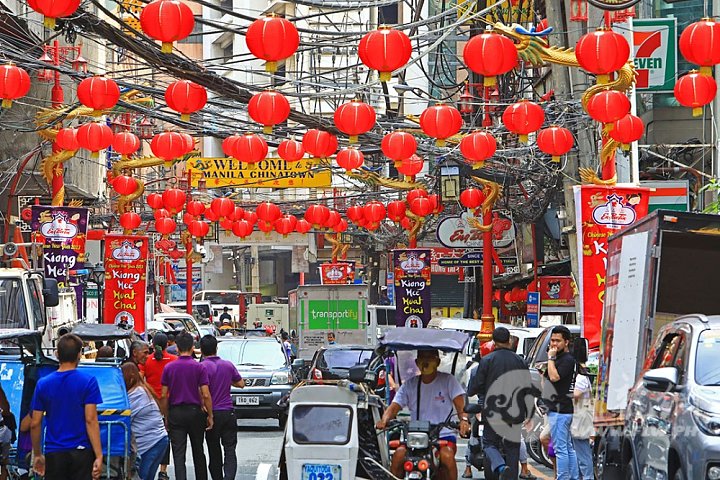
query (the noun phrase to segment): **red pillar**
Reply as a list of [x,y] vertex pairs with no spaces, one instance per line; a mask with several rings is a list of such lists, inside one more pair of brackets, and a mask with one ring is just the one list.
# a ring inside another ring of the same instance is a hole
[[[52,206],[62,206],[64,195],[64,164],[60,163],[55,166],[52,173],[51,189],[52,191]],[[60,108],[64,102],[64,93],[60,81],[60,73],[59,69],[55,69],[54,74],[54,84],[51,90],[51,102],[53,108]],[[51,52],[53,65],[59,67],[61,62],[59,42],[55,39]],[[52,148],[53,153],[57,153],[60,150],[54,142]],[[62,129],[62,122],[57,126]]]

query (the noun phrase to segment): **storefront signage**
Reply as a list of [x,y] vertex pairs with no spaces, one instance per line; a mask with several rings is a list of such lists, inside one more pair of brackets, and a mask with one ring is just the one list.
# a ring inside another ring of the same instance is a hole
[[233,158],[215,158],[195,157],[187,160],[187,168],[192,174],[192,184],[194,188],[203,177],[208,188],[224,187],[240,187],[244,186],[262,188],[326,188],[331,186],[332,178],[330,170],[321,166],[318,159],[304,159],[298,162],[288,162],[280,158],[269,158],[255,164],[251,165]]
[[539,292],[527,292],[526,314],[527,326],[529,328],[535,328],[539,326],[540,294]]
[[583,336],[588,339],[591,348],[599,346],[607,264],[608,238],[622,229],[631,225],[639,219],[647,215],[648,209],[649,189],[638,187],[609,187],[588,185],[574,187],[578,249],[581,316]]
[[105,323],[112,323],[129,327],[140,333],[145,332],[145,297],[147,281],[147,263],[149,238],[145,236],[117,235],[108,235],[105,239],[105,280],[104,319]]
[[393,251],[393,256],[396,314],[396,326],[401,327],[422,328],[427,326],[431,317],[431,299],[430,295],[431,275],[431,249],[400,249]]
[[672,92],[674,87],[677,68],[677,41],[676,24],[677,18],[651,18],[649,19],[633,19],[632,36],[632,43],[634,50],[634,60],[637,76],[635,87],[638,91]]
[[571,276],[543,276],[539,278],[540,285],[539,290],[541,305],[543,307],[575,307],[575,297],[577,288],[574,281]]
[[[466,248],[482,248],[483,236],[483,231],[472,226],[470,219],[473,215],[469,212],[465,212],[460,216],[451,216],[443,218],[438,225],[436,233],[439,242],[446,247],[463,249]],[[506,213],[495,211],[493,214],[493,225],[492,229],[493,245],[497,248],[509,247],[514,242],[516,235],[516,231],[513,220]]]
[[351,284],[354,280],[354,263],[340,262],[335,263],[324,263],[320,265],[321,279],[321,284],[328,285]]

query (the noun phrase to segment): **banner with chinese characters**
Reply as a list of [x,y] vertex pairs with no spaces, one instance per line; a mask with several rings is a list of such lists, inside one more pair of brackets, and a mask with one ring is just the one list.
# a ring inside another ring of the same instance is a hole
[[71,207],[57,207],[33,205],[31,209],[31,224],[33,241],[43,244],[43,251],[44,273],[46,277],[57,279],[59,288],[66,288],[73,287],[76,294],[78,313],[78,318],[83,318],[83,287],[72,271],[84,269],[88,213],[87,208]]
[[401,249],[393,251],[393,261],[396,311],[396,327],[425,328],[429,322],[431,317],[431,299],[430,295],[431,275],[431,259],[432,253],[430,249]]
[[649,189],[640,187],[604,186],[584,185],[574,187],[577,233],[577,243],[579,263],[579,288],[583,337],[587,338],[591,348],[599,346],[600,341],[607,260],[608,238],[624,228],[632,225],[648,213]]
[[105,323],[112,323],[132,328],[139,333],[143,333],[145,329],[145,298],[147,279],[148,237],[144,236],[118,235],[107,235],[105,239],[105,263],[104,318]]
[[349,284],[353,283],[355,274],[354,263],[339,262],[337,263],[324,263],[320,265],[321,279],[321,284],[326,285]]

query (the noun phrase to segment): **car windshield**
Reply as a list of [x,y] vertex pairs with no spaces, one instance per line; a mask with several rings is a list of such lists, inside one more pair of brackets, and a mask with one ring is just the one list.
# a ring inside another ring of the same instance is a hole
[[348,369],[360,363],[369,362],[372,356],[373,350],[350,349],[331,349],[325,351],[324,354],[318,363],[320,368]]
[[[293,437],[295,442],[301,444],[327,444],[344,445],[349,442],[351,430],[352,410],[347,406],[301,405],[295,406],[292,413]],[[311,478],[315,478],[314,474]]]
[[217,305],[223,304],[234,305],[239,305],[240,296],[239,292],[204,292],[204,300],[208,301],[212,304]]
[[716,364],[720,351],[720,330],[705,330],[700,335],[698,339],[698,344],[695,362],[695,382],[700,385],[707,386],[720,386],[720,365]]
[[0,327],[5,328],[31,328],[28,317],[22,286],[19,280],[15,279],[2,279],[0,282],[0,319]]
[[271,369],[276,369],[281,368],[287,365],[287,360],[280,344],[274,341],[225,341],[218,344],[218,356],[239,366],[259,366]]

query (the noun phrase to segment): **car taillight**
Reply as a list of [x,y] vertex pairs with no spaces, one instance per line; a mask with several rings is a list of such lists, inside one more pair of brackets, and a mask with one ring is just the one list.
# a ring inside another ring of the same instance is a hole
[[313,369],[313,378],[316,380],[321,380],[323,379],[323,375],[321,371],[318,369]]
[[400,440],[391,440],[388,442],[389,448],[394,449],[395,449],[399,448],[401,444]]
[[413,471],[414,467],[414,463],[411,461],[406,461],[404,464],[404,470],[407,472],[409,472]]
[[384,386],[386,381],[386,374],[385,370],[380,370],[378,377],[378,387]]
[[429,468],[429,464],[427,460],[424,459],[419,461],[417,466],[419,470],[424,472],[425,471]]

